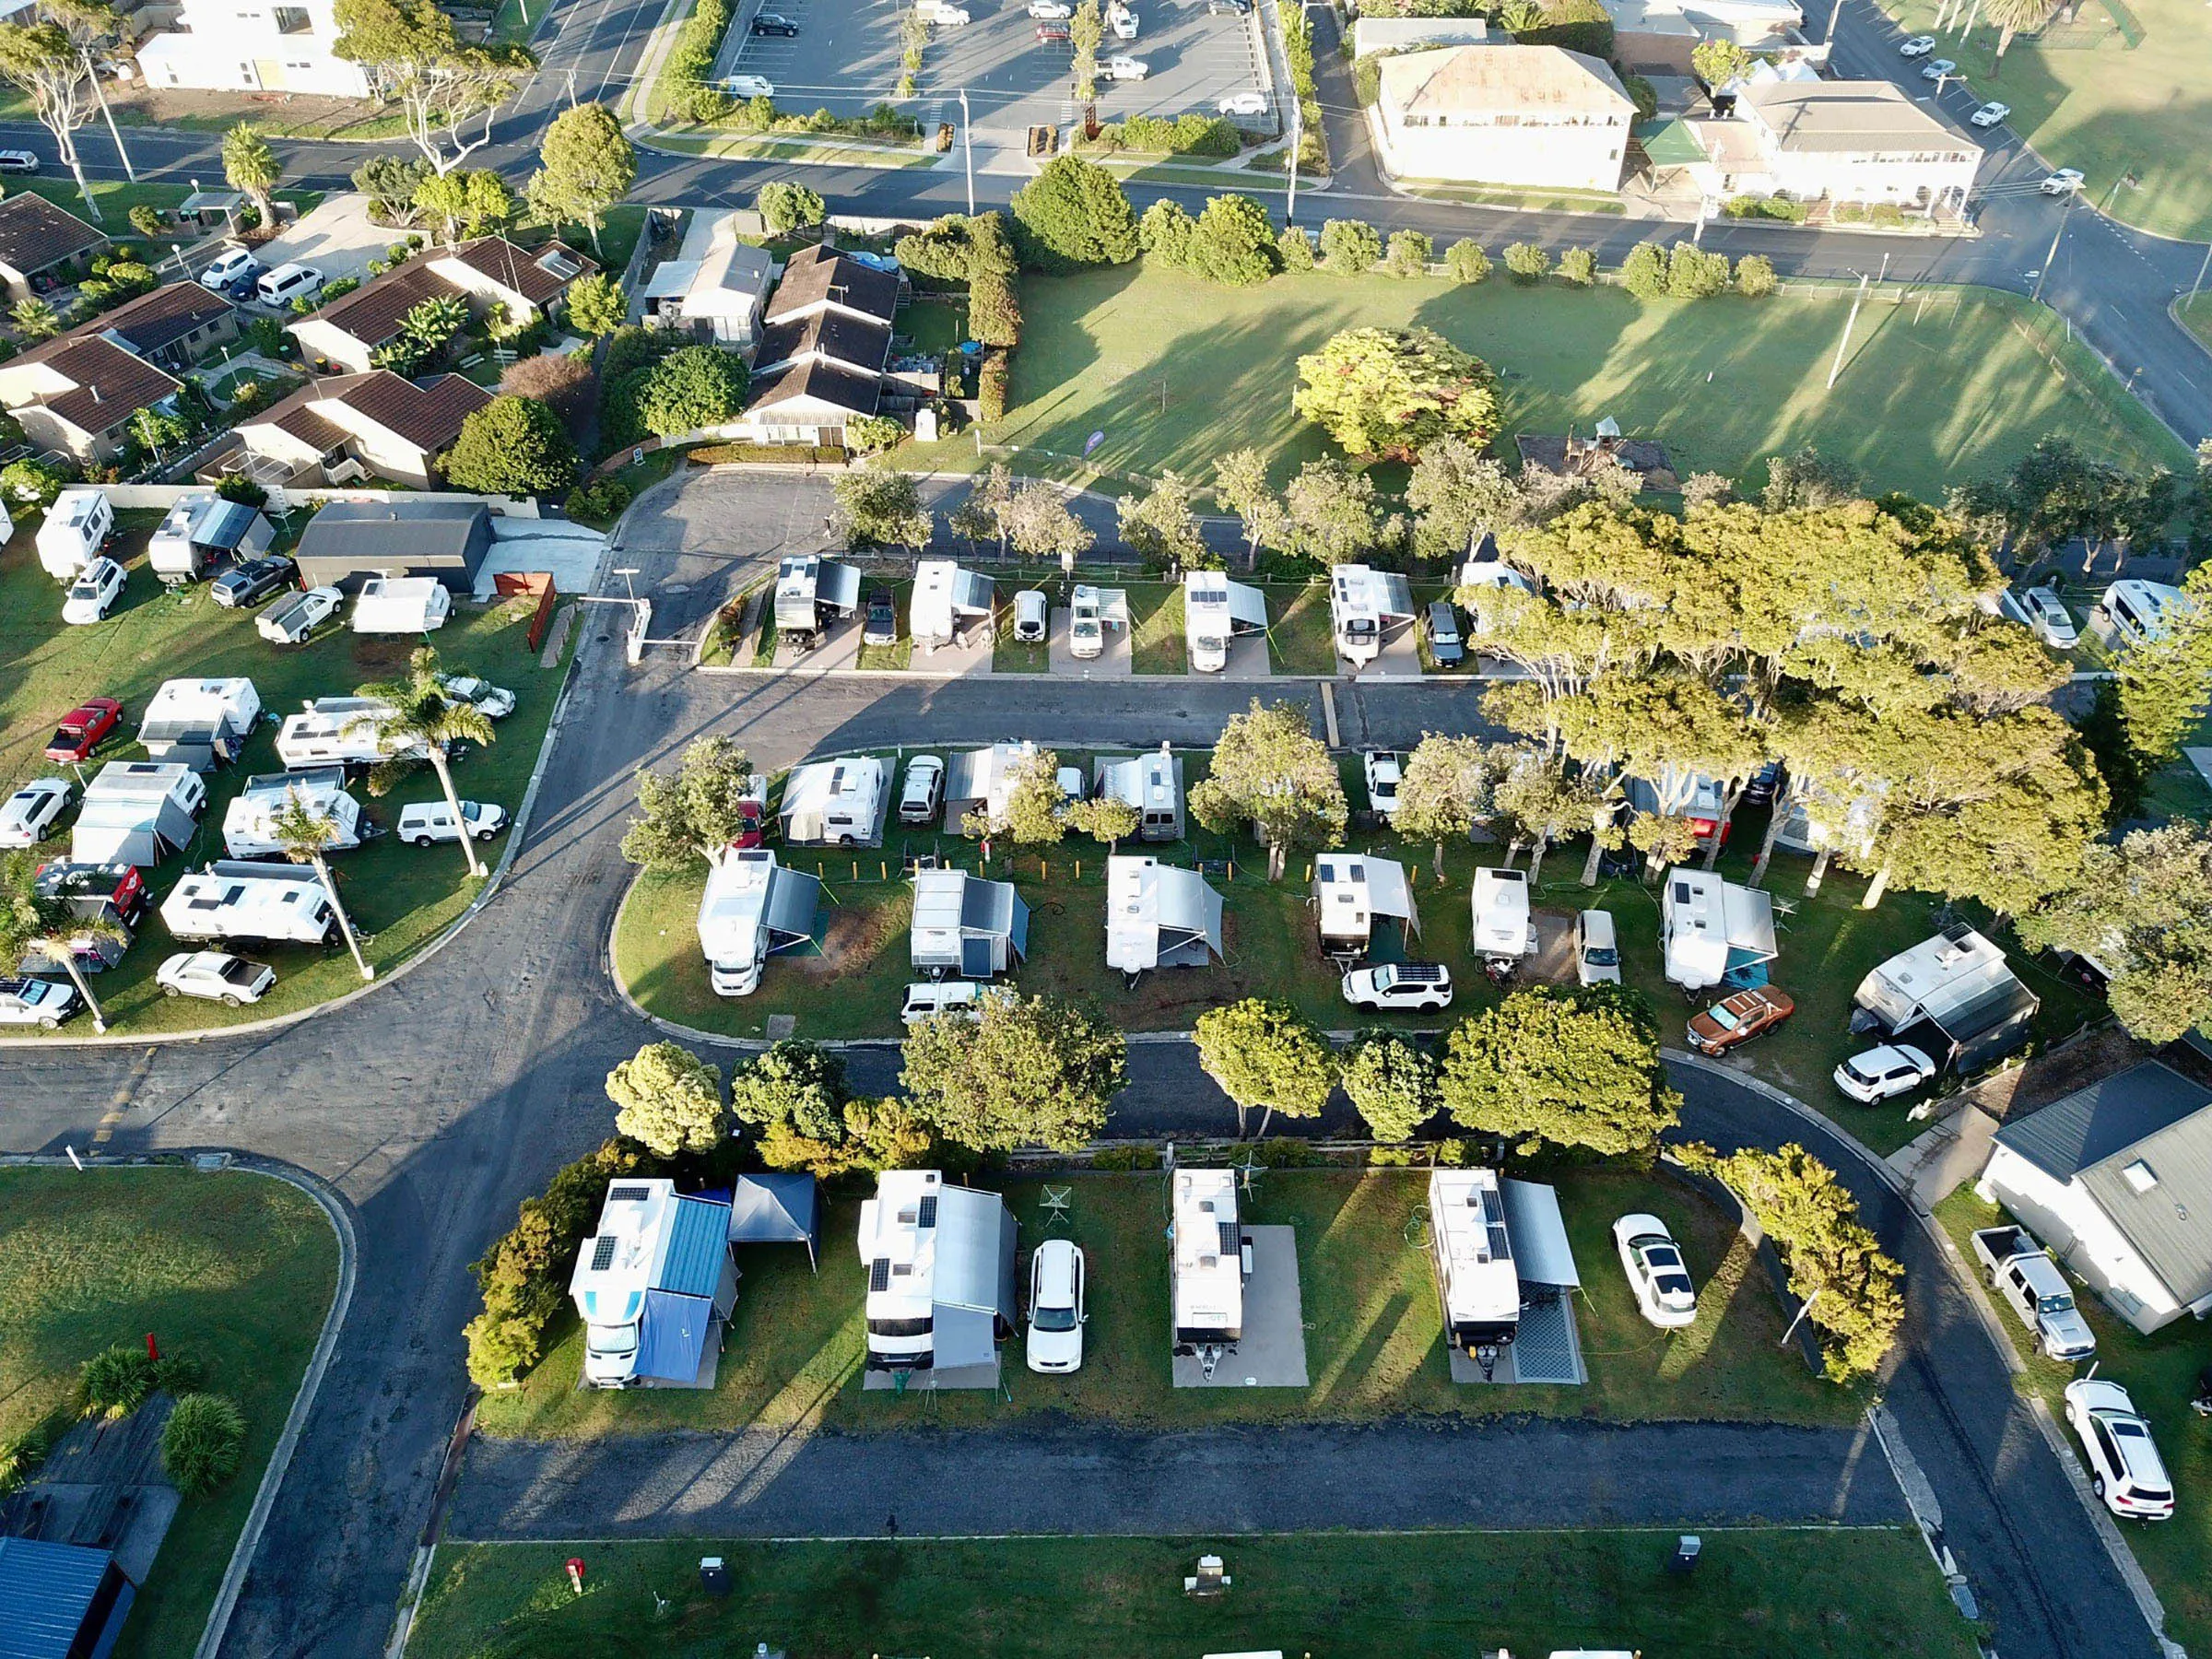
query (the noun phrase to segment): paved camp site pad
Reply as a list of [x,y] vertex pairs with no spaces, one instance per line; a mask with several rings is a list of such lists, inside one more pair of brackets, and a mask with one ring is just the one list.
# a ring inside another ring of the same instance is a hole
[[1177,1389],[1303,1388],[1309,1383],[1295,1228],[1282,1225],[1248,1225],[1242,1230],[1253,1249],[1254,1269],[1243,1288],[1242,1334],[1235,1350],[1221,1357],[1209,1378],[1199,1356],[1171,1355],[1172,1385]]

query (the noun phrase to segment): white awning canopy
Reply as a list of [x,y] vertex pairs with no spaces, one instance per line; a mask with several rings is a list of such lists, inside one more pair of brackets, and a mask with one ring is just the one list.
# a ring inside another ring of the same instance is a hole
[[1525,1283],[1577,1288],[1581,1283],[1554,1187],[1506,1178],[1500,1183],[1511,1242],[1519,1278]]

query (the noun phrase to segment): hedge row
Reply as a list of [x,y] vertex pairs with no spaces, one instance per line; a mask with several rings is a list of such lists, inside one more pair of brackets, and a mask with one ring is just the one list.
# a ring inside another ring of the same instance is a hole
[[659,114],[697,122],[714,121],[727,114],[733,106],[730,98],[708,80],[734,14],[731,0],[696,0],[695,9],[679,29],[655,90]]
[[1232,158],[1240,153],[1242,140],[1234,125],[1224,118],[1191,112],[1173,119],[1135,114],[1121,122],[1102,124],[1096,139],[1086,143],[1082,147],[1140,153]]

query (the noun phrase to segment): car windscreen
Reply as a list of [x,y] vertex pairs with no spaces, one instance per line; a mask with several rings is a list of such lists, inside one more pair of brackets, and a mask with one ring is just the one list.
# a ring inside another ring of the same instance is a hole
[[1049,1307],[1033,1310],[1031,1324],[1036,1330],[1047,1333],[1063,1333],[1074,1330],[1077,1323],[1073,1307]]
[[1709,1012],[1709,1018],[1724,1030],[1731,1031],[1740,1029],[1742,1022],[1738,1016],[1724,1005],[1715,1005]]

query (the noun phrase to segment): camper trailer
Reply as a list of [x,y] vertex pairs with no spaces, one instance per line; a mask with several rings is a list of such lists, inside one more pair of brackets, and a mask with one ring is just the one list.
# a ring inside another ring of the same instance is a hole
[[252,776],[226,810],[223,825],[225,848],[230,859],[250,860],[285,856],[287,849],[276,834],[276,819],[295,801],[330,824],[335,832],[324,850],[334,852],[351,850],[361,844],[361,805],[346,791],[344,767],[332,766],[295,771]]
[[127,952],[145,906],[144,880],[135,867],[126,865],[87,865],[56,859],[39,868],[33,885],[41,898],[60,900],[74,916],[86,923],[104,924],[100,932],[87,931],[70,937],[65,951],[53,949],[44,941],[33,942],[23,950],[17,971],[25,973],[65,973],[69,968],[64,955],[73,958],[79,972],[100,972],[119,963]]
[[1268,627],[1265,597],[1258,588],[1231,581],[1220,571],[1187,571],[1183,579],[1187,649],[1194,671],[1218,674],[1226,668],[1231,640],[1239,636],[1264,634]]
[[1377,920],[1397,920],[1406,935],[1418,937],[1421,925],[1404,865],[1366,855],[1338,853],[1317,855],[1312,894],[1317,909],[1323,952],[1339,962],[1356,961],[1368,956]]
[[851,617],[860,604],[861,574],[855,567],[810,556],[787,557],[780,562],[773,595],[773,615],[779,639],[810,647],[830,622]]
[[932,648],[963,640],[971,627],[989,627],[995,606],[994,587],[990,578],[963,569],[950,560],[926,559],[917,562],[910,606],[910,634],[917,644]]
[[1337,655],[1357,668],[1375,661],[1387,636],[1400,628],[1411,625],[1417,615],[1406,577],[1360,565],[1333,566],[1329,582],[1332,624]]
[[1488,559],[1472,559],[1465,562],[1459,571],[1457,594],[1469,616],[1472,634],[1477,639],[1488,635],[1498,624],[1510,601],[1501,603],[1497,596],[1511,594],[1533,596],[1540,592],[1535,580],[1494,557]]
[[160,906],[160,916],[173,936],[184,941],[218,940],[320,944],[331,938],[338,924],[317,872],[302,865],[218,861],[181,879]]
[[356,599],[350,625],[354,632],[365,634],[405,634],[425,632],[442,627],[451,611],[452,593],[441,582],[432,577],[366,578]]
[[782,839],[788,844],[876,845],[880,836],[887,781],[885,762],[876,758],[859,757],[799,766],[792,771],[786,782],[780,807]]
[[1077,660],[1093,660],[1103,653],[1106,631],[1116,628],[1126,633],[1130,623],[1125,589],[1104,589],[1078,583],[1073,587],[1070,597],[1067,640],[1069,654]]
[[1439,1169],[1431,1172],[1429,1194],[1432,1258],[1449,1345],[1483,1366],[1486,1378],[1501,1349],[1512,1343],[1518,1333],[1522,1299],[1499,1174],[1490,1169]]
[[1094,763],[1093,796],[1121,800],[1138,811],[1138,838],[1148,842],[1176,841],[1183,837],[1183,764],[1164,741],[1159,749],[1128,759],[1101,759]]
[[1179,1357],[1201,1359],[1204,1375],[1210,1378],[1220,1358],[1236,1352],[1242,1335],[1243,1290],[1252,1272],[1252,1247],[1240,1224],[1235,1171],[1177,1169],[1172,1175],[1171,1239],[1172,1352]]
[[1778,955],[1772,901],[1768,892],[1727,882],[1716,873],[1677,865],[1668,872],[1661,888],[1662,938],[1666,978],[1689,994],[1724,983],[1739,990],[1767,983],[1764,966]]
[[367,767],[409,747],[395,740],[387,742],[382,735],[375,722],[391,712],[389,705],[377,699],[340,697],[307,700],[301,712],[285,718],[275,744],[276,755],[288,769],[296,770],[331,764],[354,767]]
[[1862,789],[1845,798],[1820,787],[1802,783],[1794,790],[1774,839],[1778,846],[1798,853],[1841,853],[1854,860],[1869,857],[1881,822],[1887,787],[1877,780],[1867,780]]
[[1522,958],[1535,954],[1539,946],[1532,918],[1526,873],[1514,869],[1481,867],[1475,874],[1471,895],[1474,951],[1487,961],[1518,962]]
[[1016,1328],[1016,1223],[999,1194],[947,1184],[937,1171],[895,1170],[879,1173],[877,1194],[862,1203],[857,1241],[859,1255],[867,1274],[865,1368],[870,1371],[924,1372],[996,1367],[996,1344]]
[[732,1206],[724,1196],[679,1195],[667,1179],[627,1178],[610,1182],[595,1231],[582,1241],[569,1288],[585,1331],[582,1382],[594,1388],[618,1388],[655,1382],[687,1386],[697,1382],[711,1355],[720,1355],[722,1329],[735,1306],[737,1274],[730,1239]]
[[72,834],[71,863],[96,865],[117,863],[148,867],[188,845],[206,801],[206,788],[200,777],[185,765],[161,762],[110,762],[87,784]]
[[1888,1041],[1908,1043],[1962,1074],[1978,1071],[2021,1049],[2029,1039],[2040,999],[2013,974],[2001,949],[1971,927],[1960,924],[1883,962],[1864,978],[1853,995],[1853,1032],[1880,1031]]
[[148,542],[148,565],[166,585],[174,586],[197,579],[213,565],[227,559],[245,561],[266,550],[275,535],[267,520],[253,507],[224,500],[212,492],[197,491],[180,496]]
[[[944,823],[948,830],[965,832],[968,818],[977,815],[994,822],[1005,817],[1017,770],[1038,753],[1036,744],[1002,742],[986,748],[955,753],[947,760],[943,795]],[[1079,795],[1081,779],[1077,773],[1076,794]]]
[[957,869],[925,868],[914,871],[914,902],[911,934],[911,959],[913,969],[932,978],[952,976],[982,982],[1009,971],[1027,956],[1029,911],[1011,882],[993,881]]
[[1223,899],[1196,871],[1164,865],[1150,856],[1114,854],[1107,862],[1106,959],[1109,967],[1131,977],[1151,970],[1206,966],[1223,956]]
[[152,759],[175,761],[201,772],[237,759],[262,713],[262,703],[252,679],[241,677],[212,679],[175,679],[165,681],[147,702],[137,737]]
[[771,851],[756,848],[727,853],[711,868],[697,917],[697,934],[715,995],[729,997],[747,996],[759,988],[768,956],[802,947],[813,940],[823,886],[818,877],[781,867]]
[[50,576],[65,585],[72,583],[86,566],[99,557],[114,534],[114,512],[104,492],[95,488],[79,487],[62,489],[37,533],[36,543],[41,564]]

